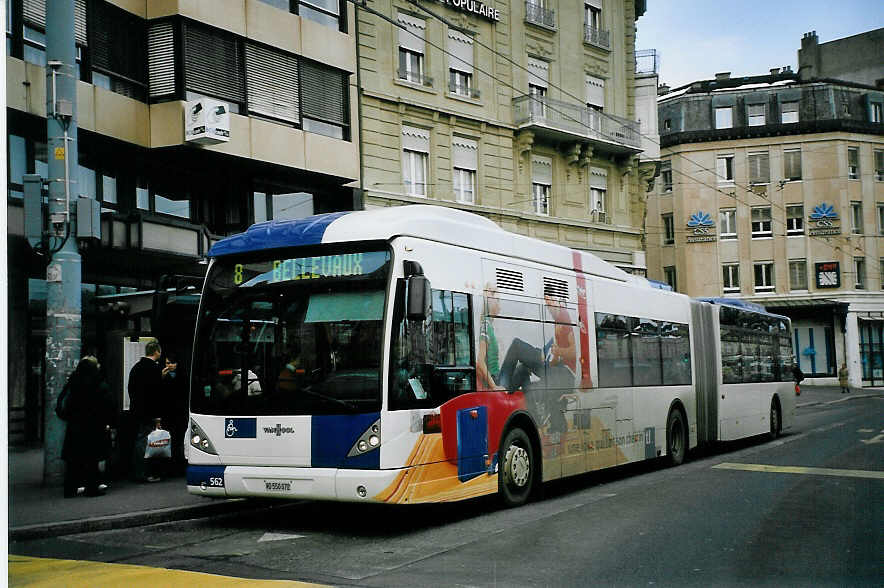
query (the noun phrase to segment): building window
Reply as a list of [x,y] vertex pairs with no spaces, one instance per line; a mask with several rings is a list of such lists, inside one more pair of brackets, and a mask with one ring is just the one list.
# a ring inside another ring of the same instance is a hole
[[148,59],[144,40],[147,29],[145,20],[129,12],[105,2],[92,2],[88,29],[89,53],[92,69],[92,80],[93,84],[140,101],[145,101],[147,97],[147,84],[145,63]]
[[789,260],[790,290],[808,290],[807,271],[807,267],[806,260],[800,259],[802,260]]
[[608,223],[607,208],[606,202],[607,196],[607,170],[603,168],[597,168],[593,167],[590,171],[590,213],[591,219],[595,222]]
[[878,226],[878,230],[880,235],[884,235],[884,204],[878,204],[877,207]]
[[527,0],[526,5],[526,22],[551,28],[555,28],[556,24],[555,19],[555,11],[547,9],[547,0]]
[[398,21],[399,57],[398,79],[418,84],[432,86],[432,80],[424,76],[425,31],[426,27],[426,21],[400,13],[396,16]]
[[270,220],[287,220],[305,218],[313,215],[315,211],[313,194],[305,192],[297,192],[281,194],[262,192],[253,192],[254,212],[254,222],[262,222]]
[[531,114],[538,117],[546,117],[546,88],[544,87],[529,84],[530,108]]
[[316,22],[325,26],[336,28],[345,32],[344,19],[341,19],[341,7],[342,3],[338,0],[258,0],[262,2],[290,12],[312,21]]
[[663,245],[672,245],[675,241],[675,232],[673,215],[671,213],[662,215],[663,227]]
[[452,183],[456,201],[464,203],[475,203],[475,195],[478,143],[474,140],[454,136],[452,143],[453,159],[453,176]]
[[737,239],[736,209],[721,209],[719,215],[720,237],[721,240]]
[[774,290],[774,266],[773,262],[762,262],[754,264],[754,290],[756,293],[761,292],[769,292]]
[[881,284],[881,289],[884,290],[884,258],[883,258],[879,260],[879,272]]
[[781,105],[781,123],[786,124],[795,123],[799,122],[799,111],[798,107],[799,105],[798,101],[782,102]]
[[784,169],[784,179],[791,181],[797,181],[802,179],[802,157],[800,149],[787,149],[783,151]]
[[876,168],[875,177],[876,181],[884,181],[884,150],[875,150],[874,154],[875,156],[875,170]]
[[673,291],[677,291],[677,281],[676,270],[675,266],[666,266],[663,268],[664,276],[664,282],[670,286]]
[[762,126],[766,124],[765,108],[765,104],[750,104],[747,109],[748,111],[748,126]]
[[848,147],[848,179],[860,179],[859,155],[859,151],[858,147]]
[[585,23],[584,42],[586,42],[606,49],[610,49],[610,38],[609,31],[603,29],[602,9],[600,0],[592,0],[585,3]]
[[786,229],[787,235],[800,235],[804,234],[804,230],[803,205],[786,205]]
[[750,184],[766,184],[770,182],[769,155],[767,152],[748,153],[748,160]]
[[854,200],[851,204],[851,231],[855,234],[863,234],[863,220],[862,203]]
[[544,60],[528,57],[527,64],[527,68],[529,75],[528,83],[529,105],[529,109],[532,116],[542,118],[546,116],[546,98],[549,76],[549,63]]
[[597,131],[601,131],[601,114],[604,110],[605,104],[605,80],[591,75],[586,75],[585,80],[585,84],[586,104],[589,109],[587,113],[589,116],[589,127]]
[[184,76],[185,90],[197,96],[206,96],[227,101],[230,107],[230,112],[237,113],[240,106],[246,101],[245,90],[245,65],[243,44],[235,37],[227,32],[186,21],[184,25]]
[[883,119],[882,118],[882,109],[884,109],[884,105],[880,102],[870,102],[871,110],[871,122],[876,123],[881,123]]
[[299,59],[301,83],[300,87],[302,126],[304,131],[320,134],[334,138],[346,140],[350,140],[349,118],[348,84],[349,74],[331,67],[304,59]]
[[715,107],[715,129],[725,129],[733,127],[733,106],[728,106],[726,107]]
[[752,239],[772,237],[771,220],[771,207],[755,207],[751,211]]
[[671,160],[666,160],[661,163],[661,171],[662,189],[664,193],[668,193],[672,192],[673,181],[672,176],[672,167]]
[[428,130],[411,127],[403,126],[402,135],[403,157],[403,181],[405,193],[414,196],[427,196],[427,170],[429,155],[430,135]]
[[247,94],[248,110],[250,114],[295,124],[300,124],[300,103],[298,95],[298,61],[296,56],[288,54],[260,45],[248,43],[245,47]]
[[663,120],[663,130],[666,131],[671,131],[672,129],[672,123],[671,119],[668,118]]
[[720,185],[733,185],[734,181],[734,155],[721,155],[716,158],[716,167],[717,183]]
[[535,213],[541,215],[549,215],[549,203],[552,180],[552,159],[539,156],[533,156],[532,161],[532,208]]
[[739,272],[739,264],[726,264],[722,266],[723,288],[723,293],[737,293],[740,291]]
[[153,194],[153,212],[177,217],[186,219],[190,219],[191,212],[190,201],[186,199],[181,199],[177,200],[169,197],[158,194]]
[[865,276],[865,259],[862,257],[855,257],[854,260],[855,286],[856,289],[865,289],[865,285],[866,281]]
[[453,29],[449,29],[447,46],[449,57],[449,92],[459,96],[477,98],[479,93],[473,88],[473,77],[474,65],[473,58],[474,50],[472,37],[459,32]]

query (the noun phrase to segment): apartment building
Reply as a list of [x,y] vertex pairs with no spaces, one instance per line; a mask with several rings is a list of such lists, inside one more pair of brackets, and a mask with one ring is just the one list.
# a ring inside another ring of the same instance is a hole
[[[884,384],[884,124],[882,117],[884,68],[879,58],[875,74],[861,66],[862,81],[832,77],[807,77],[789,69],[773,69],[766,75],[734,78],[725,72],[660,95],[658,105],[661,145],[661,173],[648,204],[647,238],[649,275],[691,296],[732,296],[757,303],[793,319],[795,352],[802,370],[819,383],[836,383],[839,366],[847,363],[852,387]],[[822,62],[833,63],[832,50],[843,62],[858,63],[839,53],[848,49],[863,55],[884,55],[884,29],[850,38],[850,43],[819,44],[815,33],[804,35],[802,50],[829,56]]]
[[[101,202],[101,242],[83,250],[83,350],[98,350],[121,409],[126,405],[125,356],[139,353],[138,335],[159,335],[167,349],[175,349],[186,364],[197,300],[185,286],[205,274],[204,257],[214,239],[243,230],[254,222],[361,208],[356,82],[355,14],[346,0],[74,0],[78,77],[77,98],[79,160],[72,170],[73,194]],[[45,0],[7,0],[6,72],[8,261],[10,442],[40,439],[45,335],[46,257],[34,253],[23,236],[22,176],[31,172],[47,176]],[[208,109],[228,116],[228,136],[210,145],[185,132],[190,119]],[[183,286],[170,295],[164,332],[150,314],[156,289]]]
[[508,2],[375,0],[358,12],[363,162],[362,174],[365,208],[421,203],[456,207],[487,216],[509,230],[594,253],[630,271],[645,272],[641,229],[647,183],[653,176],[655,162],[641,163],[642,141],[636,113],[634,24],[646,9],[644,0],[589,0],[578,2],[555,0],[512,0]]

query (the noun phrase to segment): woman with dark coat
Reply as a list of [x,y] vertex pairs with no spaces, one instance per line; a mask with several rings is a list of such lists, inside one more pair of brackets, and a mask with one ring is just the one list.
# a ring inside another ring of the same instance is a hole
[[112,419],[110,394],[108,386],[100,376],[98,360],[93,356],[86,356],[81,360],[66,384],[69,389],[66,407],[68,415],[66,432],[62,452],[62,458],[66,463],[64,482],[64,497],[76,497],[78,487],[85,486],[87,496],[98,496],[104,493],[99,490],[99,477],[98,462],[107,457],[108,445],[107,431]]

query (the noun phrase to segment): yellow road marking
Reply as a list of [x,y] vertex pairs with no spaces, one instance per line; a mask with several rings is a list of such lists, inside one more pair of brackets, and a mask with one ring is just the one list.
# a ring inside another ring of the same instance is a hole
[[711,466],[715,469],[724,469],[774,473],[780,473],[814,475],[879,479],[884,479],[884,471],[853,470],[791,466],[777,466],[761,464],[726,463],[727,462]]
[[205,573],[125,564],[118,564],[84,561],[29,557],[16,555],[8,555],[8,577],[10,586],[19,586],[57,588],[61,585],[66,587],[87,586],[117,587],[146,586],[181,587],[192,588],[201,586],[222,587],[247,586],[314,587],[322,585],[294,581],[278,580],[258,580],[223,576]]

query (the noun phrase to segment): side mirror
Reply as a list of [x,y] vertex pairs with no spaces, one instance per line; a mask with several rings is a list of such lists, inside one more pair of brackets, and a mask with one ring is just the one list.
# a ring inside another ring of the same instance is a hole
[[430,316],[432,308],[431,295],[431,286],[429,281],[424,275],[413,275],[408,278],[407,287],[406,318],[411,321],[424,321]]

